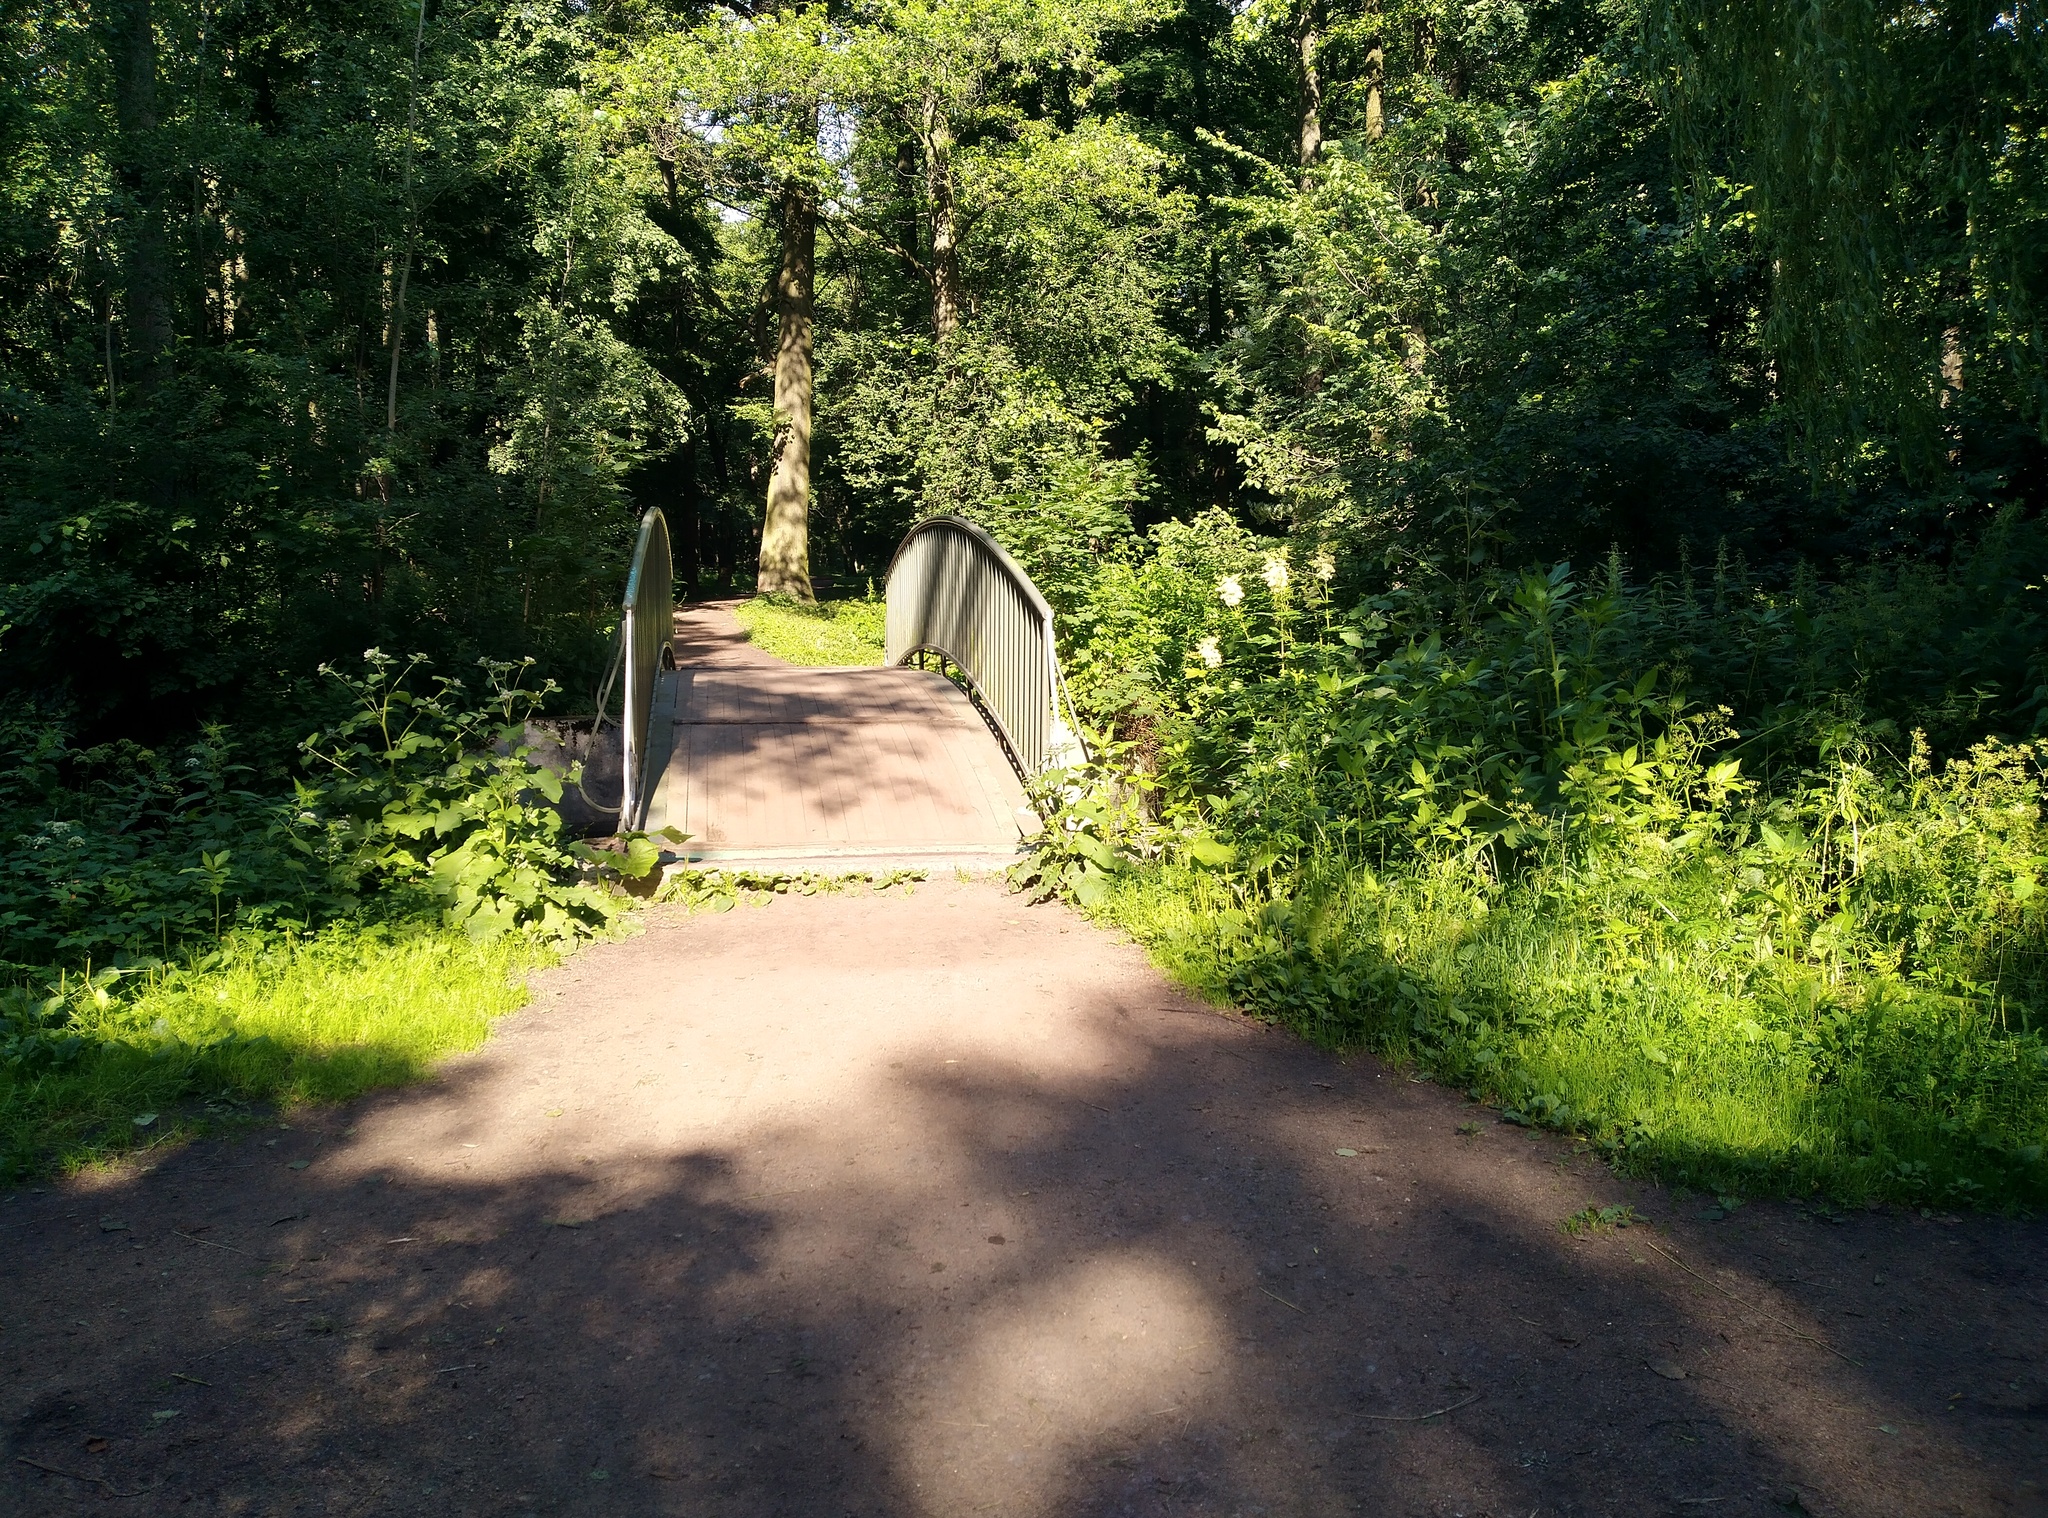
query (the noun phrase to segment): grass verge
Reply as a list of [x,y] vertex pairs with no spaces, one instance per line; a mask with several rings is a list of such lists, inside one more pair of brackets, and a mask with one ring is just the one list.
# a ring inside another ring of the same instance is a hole
[[109,982],[69,978],[11,1002],[0,1058],[0,1181],[66,1170],[131,1149],[226,1125],[255,1113],[310,1101],[338,1101],[420,1077],[442,1056],[480,1046],[493,1020],[525,1004],[525,973],[550,959],[550,951],[521,934],[483,943],[437,925],[336,924],[309,935],[241,931],[198,959]]
[[1273,893],[1188,866],[1151,866],[1120,875],[1096,913],[1145,943],[1164,970],[1195,988],[1336,1047],[1365,1047],[1498,1103],[1511,1120],[1585,1135],[1624,1170],[1707,1192],[2026,1211],[2048,1204],[2048,1042],[1961,998],[1905,979],[1848,980],[1812,964],[1770,955],[1724,931],[1716,861],[1664,872],[1633,865],[1594,877],[1489,886],[1450,866],[1381,880],[1362,868],[1334,868]]
[[733,612],[755,645],[791,664],[822,667],[879,666],[884,662],[885,605],[880,599],[833,599],[806,606],[781,596],[744,601]]

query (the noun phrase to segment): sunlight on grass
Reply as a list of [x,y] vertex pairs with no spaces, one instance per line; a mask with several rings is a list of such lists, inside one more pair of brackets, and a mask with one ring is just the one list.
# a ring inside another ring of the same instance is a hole
[[823,667],[880,666],[884,661],[885,606],[881,599],[847,599],[822,601],[811,607],[777,597],[742,601],[733,611],[755,646],[792,664]]
[[1199,990],[1337,1047],[1366,1047],[1498,1103],[1512,1120],[1586,1136],[1623,1169],[1706,1191],[1827,1197],[1839,1202],[2038,1207],[2048,1196],[2041,1151],[2048,1136],[2048,1058],[2037,1036],[2013,1034],[1957,1000],[1894,982],[1856,994],[1795,963],[1734,954],[1714,918],[1711,870],[1605,882],[1570,898],[1537,882],[1520,890],[1486,891],[1452,869],[1420,866],[1404,878],[1332,871],[1278,898],[1207,871],[1155,866],[1121,875],[1096,915],[1133,934],[1168,973]]
[[63,994],[29,1044],[0,1066],[0,1179],[69,1168],[141,1145],[299,1102],[346,1100],[372,1088],[417,1079],[440,1057],[481,1045],[493,1020],[525,1004],[525,973],[550,957],[544,948],[518,935],[480,944],[458,931],[420,925],[365,927],[343,924],[310,935],[234,934],[221,949],[182,966],[122,979],[98,990],[74,979],[46,990]]

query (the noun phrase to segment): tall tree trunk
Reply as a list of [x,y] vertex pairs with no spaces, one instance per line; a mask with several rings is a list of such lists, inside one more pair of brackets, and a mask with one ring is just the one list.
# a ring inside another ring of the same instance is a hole
[[1385,76],[1385,55],[1383,37],[1376,33],[1369,42],[1365,62],[1366,102],[1365,115],[1365,135],[1368,143],[1376,143],[1384,137],[1384,112],[1383,95]]
[[1300,71],[1300,106],[1298,144],[1299,183],[1302,189],[1308,188],[1310,170],[1320,151],[1323,135],[1320,113],[1323,91],[1316,54],[1321,40],[1317,7],[1312,3],[1303,7],[1296,39]]
[[156,99],[157,58],[151,0],[109,0],[102,14],[114,77],[118,146],[117,177],[129,202],[125,299],[129,339],[140,360],[139,378],[147,389],[163,377],[174,335],[158,167],[153,161],[159,123]]
[[699,534],[699,493],[697,487],[698,440],[693,436],[671,456],[668,517],[678,578],[681,582],[681,598],[690,598],[696,595],[700,569]]
[[[1211,199],[1205,181],[1198,194],[1200,223],[1211,230],[1205,298],[1205,311],[1208,337],[1212,342],[1220,339],[1223,324],[1219,250],[1214,240]],[[1201,131],[1212,130],[1208,69],[1210,42],[1207,31],[1196,31],[1190,59],[1193,82],[1195,126]]]
[[935,339],[943,346],[959,329],[963,302],[958,257],[958,227],[955,188],[951,170],[951,153],[954,143],[952,128],[935,96],[925,96],[921,131],[931,223],[931,276],[933,291],[932,321]]
[[1972,225],[1966,213],[1958,212],[1954,217],[1958,246],[1955,264],[1941,276],[1940,286],[1948,319],[1942,331],[1941,345],[1939,405],[1944,415],[1941,427],[1948,445],[1947,458],[1952,467],[1962,463],[1963,430],[1961,408],[1966,380],[1966,346],[1964,326],[1973,298]]
[[897,239],[899,252],[914,264],[919,241],[918,195],[917,191],[919,144],[915,137],[907,137],[898,144],[895,156],[896,189],[900,207],[897,222]]
[[412,51],[408,111],[402,173],[402,190],[406,213],[405,239],[398,272],[390,324],[387,399],[387,433],[394,435],[397,431],[400,370],[409,279],[418,234],[419,218],[414,183],[414,165],[419,105],[419,79],[427,0],[419,0],[414,47]]
[[815,599],[808,568],[808,514],[813,406],[812,360],[817,199],[813,186],[794,178],[784,185],[781,212],[782,254],[773,292],[779,332],[774,367],[774,405],[777,422],[775,462],[769,485],[758,566],[757,593],[787,595],[806,603]]

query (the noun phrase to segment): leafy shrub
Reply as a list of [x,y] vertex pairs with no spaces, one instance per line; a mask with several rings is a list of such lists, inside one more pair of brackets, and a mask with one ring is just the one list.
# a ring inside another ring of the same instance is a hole
[[214,942],[230,927],[307,927],[349,916],[404,917],[426,912],[479,936],[519,929],[557,940],[602,931],[617,905],[603,883],[631,871],[632,862],[566,841],[556,811],[562,780],[531,760],[525,721],[553,687],[521,688],[524,666],[484,660],[479,689],[371,649],[360,676],[327,671],[348,705],[336,723],[304,741],[299,774],[264,776],[238,757],[232,735],[215,726],[174,757],[126,743],[74,752],[53,725],[18,725],[5,735],[16,761],[0,773],[0,828],[16,866],[0,879],[0,957],[17,967],[121,965],[146,955],[169,961],[187,946]]
[[[1682,652],[1702,646],[1677,587],[1629,588],[1616,564],[1589,584],[1564,567],[1460,581],[1382,574],[1339,608],[1340,569],[1315,546],[1260,544],[1206,527],[1194,553],[1106,570],[1078,669],[1140,668],[1141,697],[1106,679],[1081,698],[1145,712],[1156,738],[1140,782],[1154,799],[1150,820],[1069,819],[1118,861],[1087,893],[1194,983],[1333,1043],[1376,1047],[1498,1101],[1516,1119],[1586,1133],[1626,1166],[1713,1187],[2033,1205],[2048,1197],[2048,1067],[2043,764],[2032,746],[1982,734],[1944,753],[1864,707],[1865,688],[1836,669],[1738,680],[1725,654],[1713,683],[1771,726],[1762,743],[1738,729],[1735,707],[1692,700]],[[1071,839],[1049,830],[1038,880],[1073,895]],[[1752,664],[1769,664],[1786,618],[1757,616]],[[1833,616],[1834,593],[1807,586],[1804,617]],[[1921,694],[1951,713],[1938,681]]]
[[598,863],[597,853],[565,843],[559,812],[562,779],[529,760],[525,721],[555,687],[522,688],[517,679],[527,666],[480,659],[486,686],[476,697],[449,676],[430,676],[431,690],[408,690],[406,683],[426,662],[417,656],[403,664],[373,648],[363,676],[346,676],[322,666],[354,696],[354,710],[331,730],[313,734],[302,746],[316,778],[298,784],[297,841],[345,891],[370,887],[423,894],[440,905],[442,922],[485,938],[518,928],[559,940],[600,931],[615,909],[609,895],[577,876],[576,862]]
[[52,724],[17,724],[0,736],[7,750],[0,767],[0,828],[11,867],[0,875],[0,961],[21,965],[105,963],[116,955],[171,954],[178,945],[215,934],[224,923],[305,920],[348,906],[300,835],[290,803],[255,789],[256,777],[224,730],[210,726],[179,754],[165,755],[127,742],[75,751]]
[[0,938],[12,972],[0,981],[0,1176],[31,1173],[297,1100],[346,1098],[372,1085],[417,1076],[435,1056],[480,1042],[488,1019],[524,1000],[517,975],[560,943],[607,930],[622,905],[611,884],[651,873],[659,844],[631,834],[608,852],[567,840],[555,809],[563,781],[531,759],[525,723],[552,687],[522,688],[526,666],[484,660],[476,688],[371,649],[360,675],[328,671],[346,705],[335,722],[305,740],[296,777],[263,776],[238,758],[228,733],[213,727],[174,759],[126,744],[73,752],[53,726],[18,726],[7,735],[19,759],[0,779],[0,820],[19,866],[0,879]]

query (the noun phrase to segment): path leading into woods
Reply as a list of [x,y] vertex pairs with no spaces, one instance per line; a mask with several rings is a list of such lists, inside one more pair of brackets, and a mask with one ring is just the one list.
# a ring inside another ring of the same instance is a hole
[[[590,949],[538,979],[536,1003],[433,1082],[0,1202],[0,1512],[141,1514],[1011,1515],[1538,1515],[2025,1514],[2048,1510],[2048,1230],[2043,1224],[1882,1213],[1827,1220],[1772,1204],[1707,1221],[1700,1201],[1618,1181],[1561,1139],[1502,1126],[1455,1094],[1204,1007],[1165,984],[1137,951],[1059,908],[1028,909],[992,883],[943,880],[905,894],[788,897],[714,916],[655,909],[644,937]],[[1632,1206],[1656,1224],[1574,1241],[1557,1223],[1587,1204]]]
[[673,825],[690,835],[689,852],[700,860],[841,871],[897,865],[998,867],[1015,859],[1027,799],[996,738],[961,689],[938,672],[907,668],[797,668],[751,645],[726,601],[683,608],[676,616],[676,670],[657,685],[649,760],[661,774],[645,824],[650,831]]

